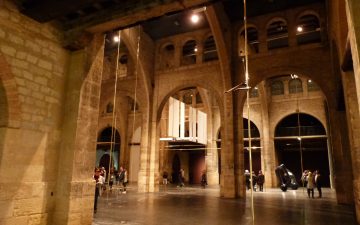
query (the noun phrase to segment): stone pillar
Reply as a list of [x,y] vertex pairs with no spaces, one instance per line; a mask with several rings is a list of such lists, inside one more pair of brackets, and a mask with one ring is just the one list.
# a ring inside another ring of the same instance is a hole
[[274,141],[273,136],[274,138],[273,132],[270,131],[269,112],[268,103],[268,99],[266,87],[266,82],[264,81],[258,85],[259,89],[259,94],[261,103],[262,125],[262,138],[261,136],[262,144],[261,155],[262,165],[262,169],[265,176],[265,187],[276,187],[276,179],[274,171],[276,166],[275,157]]
[[346,114],[345,112],[337,111],[335,106],[329,102],[330,131],[331,133],[332,150],[334,170],[334,178],[337,197],[338,203],[343,204],[352,204],[354,200],[353,199],[353,192],[352,183],[353,175],[351,165],[351,159],[348,133]]
[[174,48],[175,46],[174,61],[174,67],[177,68],[181,65],[182,55],[182,46],[181,44],[183,43],[179,42],[176,42]]
[[74,224],[88,225],[92,224],[95,183],[92,177],[94,172],[97,128],[98,122],[100,92],[101,88],[101,78],[103,69],[104,47],[104,40],[103,35],[94,35],[91,45],[84,49],[72,53],[70,59],[66,95],[66,103],[64,113],[61,150],[59,156],[59,164],[56,195],[56,203],[53,224],[59,225]]
[[360,118],[358,105],[358,101],[356,93],[355,81],[354,72],[348,72],[346,73],[342,73],[342,78],[344,86],[346,109],[348,121],[348,125],[350,144],[352,162],[353,180],[354,202],[356,211],[357,221],[360,222],[360,173],[356,171],[360,171],[360,125],[359,127],[360,122]]
[[[348,37],[350,41],[354,72],[355,84],[355,92],[357,95],[357,100],[358,114],[360,111],[360,90],[359,92],[360,86],[360,50],[359,52],[360,46],[360,17],[357,15],[360,10],[360,2],[356,0],[346,0],[346,9],[348,29]],[[353,185],[356,210],[356,214],[358,223],[360,223],[360,180],[359,173],[355,172],[354,175]],[[355,142],[352,150],[353,164],[353,171],[360,171],[359,170],[359,146],[357,142]],[[354,136],[358,129],[354,127],[353,129],[355,130],[353,136],[358,138],[360,136]]]
[[261,27],[260,29],[259,27],[258,33],[259,37],[258,35],[259,45],[259,53],[266,53],[268,51],[267,44],[267,32],[266,27]]

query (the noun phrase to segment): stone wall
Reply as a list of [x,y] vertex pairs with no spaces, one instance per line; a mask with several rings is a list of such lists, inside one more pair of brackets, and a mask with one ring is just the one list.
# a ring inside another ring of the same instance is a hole
[[4,94],[7,99],[9,116],[7,123],[2,123],[0,130],[1,159],[0,166],[0,206],[1,210],[0,224],[49,224],[55,205],[57,169],[57,159],[59,155],[59,149],[64,98],[64,88],[68,54],[61,46],[61,33],[49,25],[42,25],[20,14],[12,3],[5,1],[1,1],[0,6],[0,74]]

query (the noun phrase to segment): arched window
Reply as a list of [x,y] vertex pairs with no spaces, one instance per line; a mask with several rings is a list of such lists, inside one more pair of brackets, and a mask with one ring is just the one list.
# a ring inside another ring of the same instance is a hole
[[211,61],[213,60],[217,60],[218,58],[217,50],[216,48],[216,44],[213,36],[211,36],[207,38],[204,43],[203,58],[203,62]]
[[106,107],[106,113],[112,113],[113,111],[113,104],[112,103],[108,103]]
[[289,82],[289,93],[299,93],[303,92],[302,81],[300,79],[296,78],[297,79],[291,79]]
[[195,40],[191,40],[189,41],[188,41],[184,44],[182,52],[182,56],[181,65],[188,65],[195,64],[196,62],[196,55],[197,49],[196,42]]
[[273,22],[268,26],[267,31],[267,45],[269,50],[278,48],[287,47],[288,45],[288,30],[286,22],[282,20],[278,20]]
[[256,87],[255,87],[251,89],[250,92],[250,98],[255,98],[259,96],[258,88]]
[[308,92],[315,91],[319,91],[320,89],[320,88],[315,82],[310,79],[307,81],[307,88]]
[[[247,28],[248,43],[250,47],[249,52],[252,53],[257,53],[259,52],[259,48],[258,33],[257,29],[253,27],[249,27],[251,28]],[[243,30],[240,35],[241,35],[240,46],[241,50],[240,51],[240,55],[244,55],[245,54],[244,49],[245,34],[245,30]]]
[[166,46],[162,48],[161,53],[161,66],[160,64],[161,69],[166,69],[171,68],[175,65],[174,64],[175,48],[173,44],[167,44]]
[[183,96],[183,102],[186,104],[191,105],[192,103],[192,99],[193,95],[191,91],[187,91]]
[[129,97],[127,97],[128,99],[129,108],[129,112],[133,112],[134,111],[134,107],[135,107],[135,111],[138,111],[139,109],[139,107],[137,103],[135,105],[135,102],[133,98]]
[[200,93],[198,92],[196,95],[196,104],[200,104],[203,103]]
[[296,28],[297,30],[297,34],[296,32],[297,37],[297,41],[298,45],[306,44],[311,43],[317,43],[321,42],[321,34],[320,23],[318,19],[315,15],[304,15],[299,18],[299,21]]
[[123,55],[119,58],[118,71],[118,76],[121,77],[125,77],[127,76],[128,68],[128,56],[129,55],[125,54]]
[[282,81],[278,80],[276,81],[272,81],[271,86],[271,95],[283,95],[284,93],[284,86]]

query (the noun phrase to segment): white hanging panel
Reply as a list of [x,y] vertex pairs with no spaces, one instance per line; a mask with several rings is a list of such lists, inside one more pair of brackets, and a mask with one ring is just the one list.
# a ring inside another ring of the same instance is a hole
[[173,135],[173,122],[174,118],[173,120],[174,114],[174,98],[170,97],[168,103],[169,101],[169,105],[168,122],[168,137],[172,137]]
[[172,137],[173,137],[177,138],[181,136],[179,134],[180,126],[180,101],[174,98],[173,105],[174,110],[173,121],[173,133]]
[[206,113],[200,112],[202,111],[197,111],[198,117],[197,116],[198,122],[198,143],[207,144],[207,117]]
[[179,121],[180,125],[180,138],[184,138],[185,136],[185,103],[181,102],[180,103],[180,117]]

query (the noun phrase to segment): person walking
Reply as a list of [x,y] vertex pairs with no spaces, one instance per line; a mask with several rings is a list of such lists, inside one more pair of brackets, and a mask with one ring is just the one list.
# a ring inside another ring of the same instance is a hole
[[205,169],[202,173],[201,180],[201,185],[205,190],[206,185],[208,185],[207,180],[206,172]]
[[244,177],[245,175],[245,181],[247,190],[251,189],[250,188],[250,174],[249,170],[245,170]]
[[319,194],[318,198],[322,198],[322,188],[321,190],[322,186],[321,175],[319,171],[317,169],[315,172],[315,184],[317,188]]
[[259,189],[262,193],[263,191],[263,186],[265,181],[265,177],[261,170],[258,172],[257,181],[257,183],[259,187]]
[[101,183],[100,182],[100,170],[96,168],[95,171],[94,175],[93,177],[96,183],[95,186],[95,191],[94,208],[94,213],[98,212],[97,211],[97,206],[98,198],[100,194]]
[[179,183],[178,187],[184,187],[185,186],[184,183],[184,170],[182,169],[180,169],[178,176],[178,181]]
[[309,171],[306,178],[307,184],[307,190],[308,196],[310,199],[310,194],[311,192],[311,197],[314,198],[314,189],[315,183],[313,173],[310,171]]

